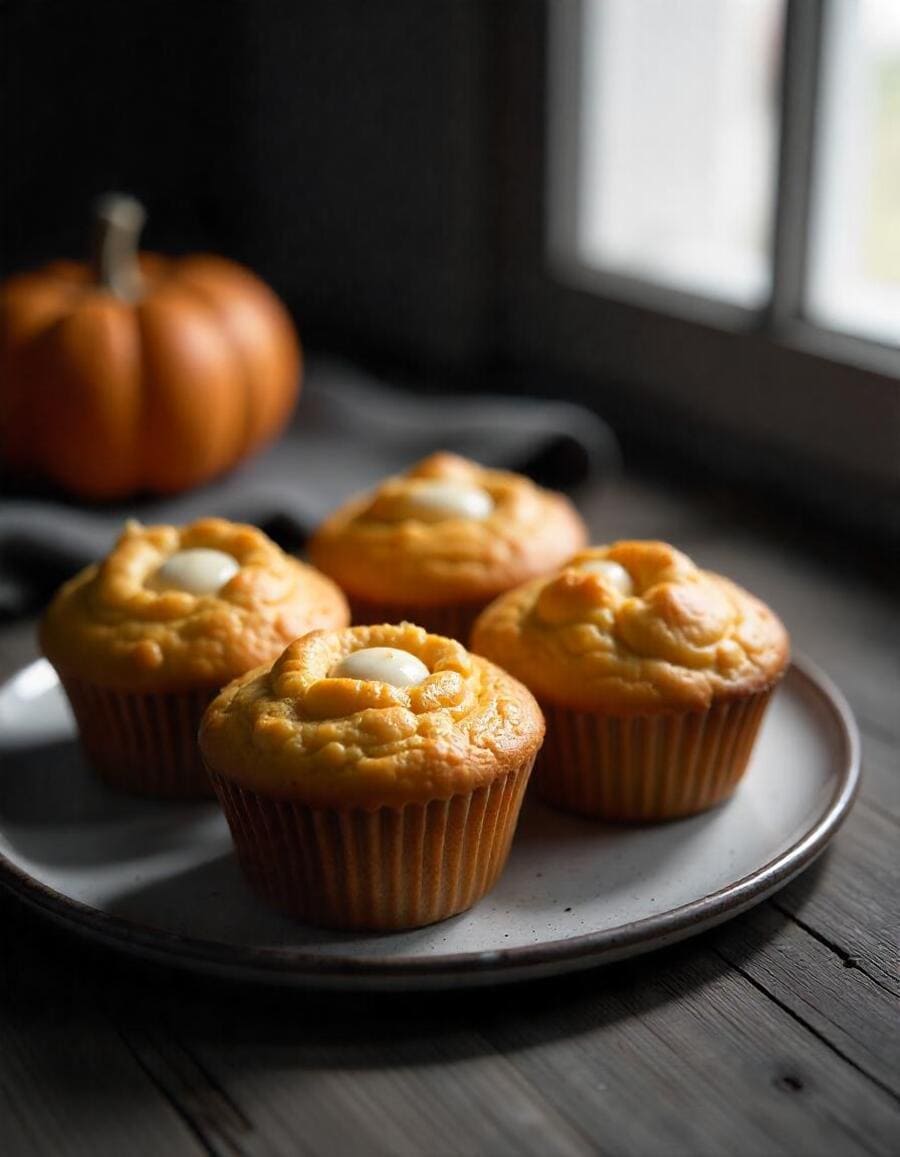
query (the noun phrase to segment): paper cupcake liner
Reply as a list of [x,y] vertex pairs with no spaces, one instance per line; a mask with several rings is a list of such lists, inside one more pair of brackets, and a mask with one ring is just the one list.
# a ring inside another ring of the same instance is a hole
[[213,794],[197,745],[197,734],[201,718],[216,691],[209,689],[182,693],[146,694],[117,691],[68,677],[61,680],[77,722],[82,746],[88,762],[110,787],[133,794],[166,798],[188,798],[207,797]]
[[303,922],[334,928],[389,931],[428,925],[467,909],[492,887],[505,864],[534,758],[482,788],[444,800],[367,811],[362,809],[316,809],[294,802],[263,797],[236,784],[210,769],[209,773],[232,832],[239,863],[250,885],[267,902]]
[[534,783],[539,794],[551,805],[593,818],[633,822],[658,821],[693,815],[716,805],[731,796],[745,770],[772,689],[713,705],[708,711],[618,718],[543,705],[548,732],[535,769]]
[[353,625],[363,625],[387,623],[411,622],[426,629],[429,633],[455,639],[466,645],[475,620],[488,602],[452,604],[441,606],[419,606],[414,604],[378,602],[348,597]]

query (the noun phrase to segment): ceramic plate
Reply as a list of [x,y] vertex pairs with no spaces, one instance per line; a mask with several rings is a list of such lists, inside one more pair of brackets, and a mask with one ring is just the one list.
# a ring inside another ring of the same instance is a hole
[[492,893],[468,913],[421,930],[386,935],[334,933],[297,925],[262,906],[246,889],[233,858],[227,826],[214,804],[163,804],[116,795],[96,782],[81,761],[67,704],[52,669],[42,659],[22,670],[0,689],[0,881],[56,921],[120,950],[167,963],[237,978],[332,988],[402,989],[456,987],[551,975],[628,957],[695,934],[759,902],[800,872],[822,851],[850,808],[858,778],[858,738],[854,721],[840,693],[808,663],[794,663],[769,709],[748,773],[733,801],[703,816],[658,826],[606,827],[553,811],[534,800],[527,801],[506,870]]

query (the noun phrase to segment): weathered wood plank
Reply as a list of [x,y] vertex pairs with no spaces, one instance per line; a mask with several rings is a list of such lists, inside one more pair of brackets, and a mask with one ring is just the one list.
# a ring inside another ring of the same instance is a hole
[[593,991],[584,984],[570,985],[565,1002],[524,1003],[517,1011],[507,999],[482,1030],[536,1084],[552,1096],[557,1109],[618,1154],[638,1157],[659,1154],[731,1155],[819,1154],[823,1157],[893,1153],[900,1124],[900,1110],[895,1099],[854,1068],[791,1015],[710,951],[706,937],[701,948],[675,950],[639,964],[624,974],[597,974]]
[[15,914],[5,920],[0,958],[0,1150],[8,1157],[61,1157],[118,1157],[122,1154],[151,1157],[194,1157],[207,1151],[170,1102],[148,1078],[114,1028],[98,1011],[87,989],[61,967],[49,967],[22,943]]
[[179,1109],[180,1113],[202,1139],[208,1151],[220,1157],[239,1157],[253,1151],[254,1126],[168,1029],[142,1015],[115,1018],[122,1039],[154,1082]]
[[[149,1034],[125,1025],[125,1036],[217,1154],[283,1155],[361,1152],[412,1157],[425,1152],[555,1155],[579,1157],[596,1151],[545,1097],[471,1028],[456,1028],[441,1018],[440,1026],[418,1031],[410,1018],[357,1015],[349,1021],[339,999],[326,997],[316,1006],[286,995],[281,1012],[260,1012],[250,1033],[242,1017],[174,1026]],[[185,1043],[175,1042],[174,1031],[188,1034]],[[224,1096],[228,1111],[218,1111]],[[332,1011],[322,1018],[321,1006]]]
[[879,984],[900,997],[900,978],[898,974],[898,933],[900,929],[900,862],[897,827],[893,820],[870,808],[860,799],[827,854],[809,871],[778,894],[772,902],[855,962]]
[[862,732],[862,777],[861,798],[883,814],[892,818],[900,825],[900,740],[895,740],[865,721],[859,720]]
[[900,1099],[900,1006],[896,997],[878,984],[850,958],[808,935],[793,919],[767,903],[723,927],[712,940],[715,951],[758,984],[830,1044],[840,1054]]
[[[264,994],[182,1001],[143,1014],[160,1027],[162,1066],[183,1067],[172,1055],[171,1034],[179,1034],[207,1077],[254,1127],[252,1133],[229,1136],[246,1152],[340,1152],[367,1138],[373,1152],[580,1152],[653,1153],[889,1153],[900,1122],[897,1101],[844,1059],[867,1066],[878,1081],[890,1060],[885,1033],[867,1058],[863,1040],[831,1039],[802,1007],[793,1008],[772,980],[735,957],[746,978],[717,956],[722,928],[696,943],[609,970],[521,988],[438,998],[349,998]],[[819,980],[820,958],[807,952],[810,1007],[823,1018],[835,994]],[[781,921],[797,949],[801,981],[805,932]],[[162,1080],[178,1100],[180,1075]],[[775,969],[775,979],[787,986],[791,970]],[[214,1152],[233,1152],[224,1145],[212,1134]],[[770,1001],[769,986],[782,1007]]]

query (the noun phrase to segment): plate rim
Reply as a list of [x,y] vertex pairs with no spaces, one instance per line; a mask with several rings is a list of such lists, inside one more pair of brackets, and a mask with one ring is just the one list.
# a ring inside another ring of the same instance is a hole
[[[861,774],[859,732],[853,713],[842,692],[819,666],[805,656],[793,655],[787,674],[826,705],[842,745],[837,785],[825,805],[797,839],[771,859],[740,878],[686,904],[605,929],[583,932],[576,936],[499,949],[420,956],[367,957],[317,953],[304,949],[233,944],[195,937],[109,913],[67,896],[36,878],[0,853],[0,885],[58,924],[116,949],[195,971],[215,972],[246,980],[325,986],[383,987],[391,984],[399,988],[496,983],[592,967],[647,952],[693,935],[742,912],[786,884],[819,857],[845,819],[857,794]],[[36,662],[20,667],[0,687],[0,695]]]

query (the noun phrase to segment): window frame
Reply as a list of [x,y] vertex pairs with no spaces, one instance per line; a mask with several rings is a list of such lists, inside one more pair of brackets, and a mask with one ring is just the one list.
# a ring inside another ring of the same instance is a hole
[[[577,69],[582,0],[516,5],[516,20],[505,36],[500,126],[504,163],[497,219],[502,240],[500,337],[514,371],[563,374],[578,392],[642,423],[673,422],[669,438],[693,438],[700,428],[751,448],[777,452],[773,472],[787,473],[785,459],[814,472],[823,471],[852,489],[900,497],[900,348],[822,328],[803,316],[820,68],[829,0],[786,0],[773,237],[773,291],[768,305],[757,311],[614,273],[579,267],[561,257],[567,247],[565,223],[573,218],[579,89]],[[757,456],[759,468],[765,470],[769,454]],[[688,421],[680,433],[674,428],[679,418]]]

